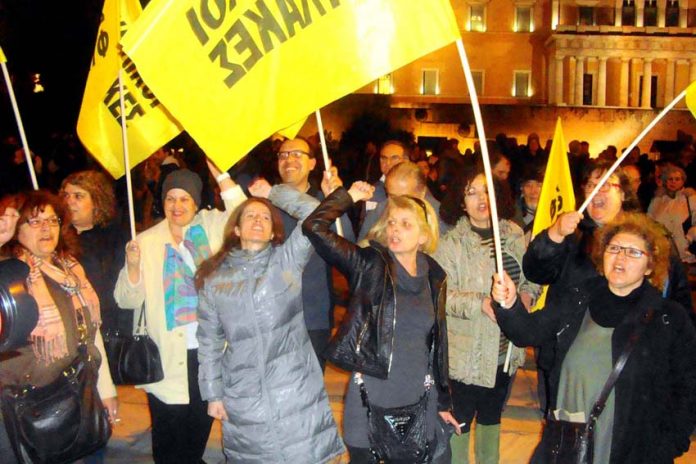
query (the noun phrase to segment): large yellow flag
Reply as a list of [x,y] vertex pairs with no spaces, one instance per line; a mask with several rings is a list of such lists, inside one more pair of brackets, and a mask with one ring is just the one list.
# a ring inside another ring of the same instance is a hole
[[[557,121],[549,157],[535,216],[532,233],[532,237],[551,226],[562,212],[575,211],[575,199],[571,174],[566,150],[567,146],[565,141],[560,116]],[[548,286],[544,286],[543,291],[533,310],[542,309],[545,303]]]
[[686,104],[688,108],[694,117],[696,117],[696,80],[687,87],[686,97],[685,95]]
[[77,125],[78,136],[90,153],[117,179],[124,174],[123,146],[121,130],[118,72],[122,69],[128,142],[131,166],[137,164],[181,132],[180,126],[167,112],[149,88],[143,83],[132,61],[123,55],[118,44],[120,38],[142,12],[139,0],[105,0],[94,52]]
[[455,41],[460,35],[449,0],[152,0],[145,9],[141,18],[122,40],[123,49],[136,64],[141,75],[160,100],[219,167],[228,168],[260,141],[282,128],[287,127],[325,105],[422,56]]

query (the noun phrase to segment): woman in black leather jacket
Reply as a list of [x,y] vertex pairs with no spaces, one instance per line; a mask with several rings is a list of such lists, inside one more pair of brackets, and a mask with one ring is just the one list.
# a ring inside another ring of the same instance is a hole
[[[450,412],[451,402],[449,393],[447,359],[447,334],[445,318],[445,273],[437,262],[424,253],[432,253],[437,245],[438,229],[437,217],[429,204],[411,197],[391,197],[383,215],[367,236],[371,245],[362,249],[332,232],[329,226],[356,202],[371,198],[373,187],[363,182],[355,182],[349,191],[339,187],[304,221],[303,230],[320,256],[347,276],[351,295],[346,318],[326,353],[327,359],[342,368],[360,374],[367,391],[370,404],[388,408],[410,405],[419,401],[425,391],[423,379],[430,374],[435,378],[429,394],[427,408],[428,438],[432,442],[438,416],[458,429],[458,424]],[[351,381],[346,397],[344,413],[344,437],[353,463],[372,462],[374,445],[368,437],[367,411],[360,398],[359,385]],[[432,363],[428,361],[433,346]]]

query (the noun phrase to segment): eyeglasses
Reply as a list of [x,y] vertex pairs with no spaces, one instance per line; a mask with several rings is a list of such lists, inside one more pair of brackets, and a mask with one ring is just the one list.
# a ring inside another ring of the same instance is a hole
[[30,227],[36,229],[41,228],[45,226],[53,227],[57,227],[61,225],[61,220],[57,216],[53,216],[45,219],[35,218],[29,218],[26,222]]
[[292,157],[294,159],[299,160],[304,155],[310,156],[309,155],[309,154],[310,153],[299,150],[295,150],[291,151],[286,151],[278,152],[277,156],[279,161],[280,160],[285,161]]
[[625,256],[636,259],[643,257],[644,255],[648,255],[648,253],[642,250],[636,248],[630,247],[626,247],[614,244],[608,244],[605,248],[606,253],[618,255],[622,250]]
[[[609,191],[611,187],[620,188],[620,183],[605,182],[601,187],[600,186],[599,192],[605,193]],[[589,182],[585,184],[584,189],[585,192],[589,192],[593,191],[598,184],[590,182]]]

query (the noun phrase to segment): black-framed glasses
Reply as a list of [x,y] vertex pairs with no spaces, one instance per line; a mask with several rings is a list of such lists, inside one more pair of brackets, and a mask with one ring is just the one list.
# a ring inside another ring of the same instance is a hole
[[[612,187],[618,188],[622,187],[620,183],[612,182],[607,181],[600,187],[599,192],[604,193],[608,192]],[[584,187],[584,192],[590,192],[594,190],[597,184],[592,182],[588,182]]]
[[618,255],[622,250],[625,256],[635,259],[639,259],[645,255],[648,255],[648,252],[632,247],[626,247],[614,244],[608,244],[605,248],[606,253]]
[[284,161],[289,159],[290,158],[296,159],[297,160],[301,159],[303,155],[305,155],[309,156],[309,153],[304,151],[298,150],[293,150],[291,151],[282,151],[277,153],[278,160],[280,160]]
[[422,210],[425,218],[426,224],[429,224],[428,214],[426,205],[424,201],[419,198],[413,196],[407,195],[403,196],[415,202]]
[[37,217],[27,219],[26,223],[32,228],[36,229],[41,228],[45,226],[52,227],[57,227],[61,225],[61,221],[59,217],[53,215],[52,217],[41,219]]

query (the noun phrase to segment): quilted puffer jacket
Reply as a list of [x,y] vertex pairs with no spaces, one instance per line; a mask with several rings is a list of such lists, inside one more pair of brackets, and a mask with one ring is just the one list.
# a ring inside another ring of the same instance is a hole
[[[267,247],[256,253],[238,249],[230,252],[220,268],[207,279],[201,292],[198,311],[199,369],[199,382],[202,398],[207,401],[222,400],[229,419],[223,422],[224,451],[229,461],[237,463],[324,463],[343,453],[344,447],[338,434],[324,386],[322,373],[305,327],[302,309],[301,288],[302,271],[311,253],[311,246],[298,227],[283,245]],[[305,217],[318,204],[317,200],[283,186],[275,186],[269,196],[273,203],[299,219]]]

